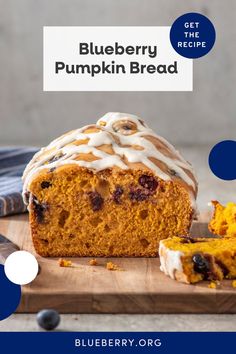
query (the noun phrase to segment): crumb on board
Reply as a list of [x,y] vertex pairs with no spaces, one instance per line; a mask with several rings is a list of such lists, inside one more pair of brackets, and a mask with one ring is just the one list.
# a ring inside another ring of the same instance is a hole
[[216,285],[218,285],[214,282],[211,282],[208,286],[208,288],[215,289],[216,289]]
[[98,264],[97,259],[91,259],[89,262],[90,265],[93,266],[97,266]]
[[213,282],[212,280],[208,286],[208,288],[214,289],[218,288],[221,284],[222,283],[218,280],[213,280]]
[[235,288],[236,288],[236,280],[233,280],[232,283],[232,287]]
[[123,270],[121,268],[112,262],[107,262],[106,265],[106,269],[109,270],[113,271],[118,270]]
[[62,258],[61,257],[58,261],[60,267],[72,267],[72,262],[68,260]]

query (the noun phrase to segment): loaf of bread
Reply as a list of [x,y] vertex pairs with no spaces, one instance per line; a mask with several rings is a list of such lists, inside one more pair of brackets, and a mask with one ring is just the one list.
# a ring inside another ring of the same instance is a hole
[[23,178],[24,182],[24,200],[28,205],[33,242],[37,253],[43,256],[119,256],[152,257],[158,255],[159,240],[172,236],[187,235],[195,212],[195,200],[197,192],[197,183],[191,165],[164,139],[156,134],[140,119],[133,115],[118,113],[108,113],[96,123],[70,132],[55,140],[36,154],[26,168]]

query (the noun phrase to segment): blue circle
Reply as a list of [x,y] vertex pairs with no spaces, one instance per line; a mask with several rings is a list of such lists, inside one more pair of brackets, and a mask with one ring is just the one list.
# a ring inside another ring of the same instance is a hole
[[172,46],[178,54],[184,57],[189,58],[199,58],[207,54],[212,48],[215,42],[216,35],[215,29],[211,21],[205,16],[201,14],[197,13],[186,13],[175,20],[171,27],[170,34],[170,39]]
[[235,162],[236,150],[236,141],[229,140],[225,140],[220,142],[214,146],[210,152],[209,157],[209,165],[212,172],[219,178],[225,180],[235,180],[236,178],[236,166]]
[[4,270],[4,266],[0,264],[0,320],[3,320],[10,316],[13,312],[14,313],[20,302],[21,296],[21,287],[18,285],[11,282],[6,276]]

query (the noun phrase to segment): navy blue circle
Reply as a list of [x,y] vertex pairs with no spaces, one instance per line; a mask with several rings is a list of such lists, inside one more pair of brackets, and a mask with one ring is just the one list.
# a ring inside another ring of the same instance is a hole
[[219,178],[225,180],[235,180],[236,178],[236,166],[235,162],[236,150],[236,141],[229,140],[225,140],[220,142],[214,146],[210,152],[209,157],[209,165],[212,172]]
[[[201,14],[197,13],[186,13],[175,20],[171,27],[170,34],[170,40],[173,47],[177,53],[184,57],[189,58],[199,58],[207,54],[212,48],[215,42],[216,36],[215,28],[210,20],[205,16]],[[200,41],[201,45],[196,44]],[[189,27],[192,26],[193,28]],[[195,37],[188,37],[193,36]]]
[[13,312],[14,313],[19,304],[21,297],[21,289],[20,285],[15,284],[10,281],[6,276],[4,270],[4,266],[0,264],[0,320],[3,320],[10,316]]

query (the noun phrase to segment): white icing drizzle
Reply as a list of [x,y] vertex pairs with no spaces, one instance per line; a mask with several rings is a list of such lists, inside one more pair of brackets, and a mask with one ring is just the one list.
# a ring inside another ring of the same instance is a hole
[[[196,192],[197,185],[193,170],[190,164],[176,151],[174,147],[163,138],[157,135],[140,119],[136,116],[124,113],[108,113],[97,121],[96,125],[88,125],[82,128],[74,130],[51,142],[46,148],[42,148],[33,158],[26,168],[23,177],[24,183],[23,194],[28,191],[31,182],[35,174],[46,168],[50,169],[56,167],[68,164],[76,164],[94,170],[99,171],[116,166],[121,169],[127,169],[130,167],[125,163],[124,158],[130,163],[141,163],[154,172],[155,175],[166,181],[171,180],[171,176],[149,159],[151,157],[165,164],[171,170],[175,170],[179,177],[188,187],[193,209],[196,209],[194,192]],[[123,122],[133,123],[136,128],[131,134],[122,133],[113,126]],[[145,136],[151,136],[159,140],[171,154],[171,157],[166,156],[150,141]],[[76,160],[79,154],[91,154],[98,158],[94,161]],[[113,155],[97,148],[103,145],[110,145],[114,152]],[[86,139],[86,143],[78,145],[72,143]],[[92,128],[98,129],[101,131],[89,132],[85,133],[86,130]],[[134,145],[141,146],[142,150],[135,149]],[[192,179],[185,171],[189,171],[193,176]],[[57,156],[61,157],[57,160],[51,160]]]
[[181,258],[184,254],[181,252],[176,250],[172,250],[165,247],[164,241],[160,241],[159,249],[160,265],[160,270],[162,271],[173,279],[175,279],[175,275],[176,271],[183,272],[183,270]]

